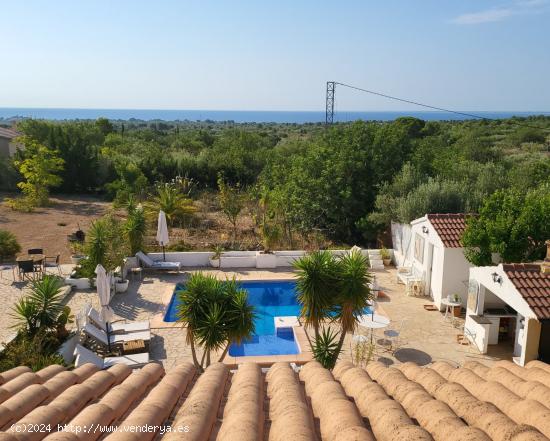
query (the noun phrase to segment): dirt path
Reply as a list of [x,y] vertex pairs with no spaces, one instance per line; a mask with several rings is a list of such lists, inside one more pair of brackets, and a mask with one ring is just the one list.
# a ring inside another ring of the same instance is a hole
[[23,213],[11,210],[3,200],[14,195],[0,194],[0,229],[8,230],[15,234],[24,253],[29,248],[43,248],[49,257],[61,253],[61,263],[70,263],[70,251],[67,235],[75,232],[79,226],[86,232],[91,221],[101,216],[109,209],[111,204],[89,196],[74,195],[68,196],[57,196],[51,198],[52,206],[45,208],[40,208],[31,213]]

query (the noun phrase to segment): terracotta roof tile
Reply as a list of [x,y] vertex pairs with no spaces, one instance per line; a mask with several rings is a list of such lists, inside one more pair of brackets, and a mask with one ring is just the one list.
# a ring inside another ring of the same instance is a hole
[[445,247],[452,248],[462,248],[461,239],[466,227],[466,222],[467,214],[427,214],[428,219],[441,239]]
[[508,277],[539,319],[550,319],[550,274],[542,274],[540,265],[536,264],[529,264],[503,264],[503,269]]
[[[18,391],[0,405],[0,440],[7,440],[145,440],[214,440],[221,441],[294,440],[369,441],[395,439],[426,441],[453,439],[458,440],[483,441],[508,439],[511,434],[521,433],[522,439],[541,440],[550,438],[548,416],[550,409],[550,366],[541,362],[530,362],[525,368],[503,360],[490,368],[477,362],[470,362],[458,369],[444,362],[437,362],[428,367],[420,367],[411,362],[389,368],[378,362],[370,362],[365,369],[341,361],[331,373],[316,362],[310,362],[297,371],[287,363],[275,363],[265,374],[257,364],[242,364],[233,373],[222,363],[215,363],[199,375],[192,364],[184,363],[166,372],[161,365],[152,363],[132,372],[126,366],[116,365],[103,372],[88,364],[71,371],[54,365],[34,374],[24,367],[0,374],[6,385],[16,380]],[[17,428],[32,424],[47,428],[50,433],[39,432],[27,433],[11,430],[13,422]],[[66,389],[48,388],[48,384],[67,384]],[[110,426],[111,433],[106,436],[98,426]],[[164,436],[158,433],[158,427],[170,428]],[[98,430],[75,433],[78,427]],[[145,427],[157,427],[156,431],[139,432]],[[58,424],[67,425],[65,431],[58,431]]]
[[12,139],[17,137],[21,135],[21,133],[20,133],[15,130],[7,128],[1,127],[0,128],[0,137],[5,138]]

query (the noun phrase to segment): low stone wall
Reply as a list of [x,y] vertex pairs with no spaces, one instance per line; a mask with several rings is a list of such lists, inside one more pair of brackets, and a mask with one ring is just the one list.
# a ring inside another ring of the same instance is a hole
[[[292,267],[294,261],[307,253],[303,250],[286,250],[282,251],[275,251],[269,256],[273,255],[275,259],[265,258],[267,256],[261,252],[255,251],[227,251],[222,253],[220,267],[222,268],[287,268]],[[214,253],[211,252],[165,252],[166,261],[179,262],[185,267],[211,267],[210,260]],[[128,257],[126,262],[125,273],[128,269],[138,265],[136,257]],[[163,254],[161,253],[147,253],[154,260],[163,260]],[[334,255],[342,255],[350,250],[330,250]],[[366,256],[369,250],[361,249],[362,254]]]

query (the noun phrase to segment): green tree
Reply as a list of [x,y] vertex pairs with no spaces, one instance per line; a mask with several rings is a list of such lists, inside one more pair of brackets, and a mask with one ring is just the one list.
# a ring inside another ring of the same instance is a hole
[[64,161],[58,156],[58,152],[50,149],[28,137],[21,137],[16,141],[24,145],[24,159],[14,161],[14,163],[25,180],[17,184],[24,194],[26,201],[30,207],[41,206],[47,205],[49,201],[49,188],[59,186],[62,180],[58,173],[63,170]]
[[237,231],[237,223],[238,217],[244,207],[244,198],[238,185],[232,186],[226,183],[221,173],[218,177],[218,184],[219,192],[218,197],[221,208],[223,212],[231,224],[232,226],[232,244],[235,243]]
[[468,219],[467,226],[463,238],[463,243],[466,249],[465,254],[469,261],[475,265],[483,266],[492,264],[492,254],[497,253],[503,261],[508,263],[532,261],[543,258],[545,253],[545,242],[550,236],[550,184],[544,184],[538,188],[529,190],[525,192],[517,189],[511,189],[498,191],[488,198],[480,211],[479,216]]
[[21,247],[16,238],[14,234],[6,230],[0,229],[0,262],[4,259],[13,257],[21,251]]

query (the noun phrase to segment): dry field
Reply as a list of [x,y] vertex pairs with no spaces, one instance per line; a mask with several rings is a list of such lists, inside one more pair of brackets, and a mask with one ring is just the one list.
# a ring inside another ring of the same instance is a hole
[[30,213],[17,212],[12,210],[5,204],[4,199],[14,195],[0,194],[0,229],[8,230],[15,234],[24,253],[28,248],[43,248],[47,256],[52,256],[61,253],[61,263],[70,263],[70,256],[71,252],[67,236],[77,230],[79,225],[82,230],[86,231],[91,221],[103,215],[109,208],[111,204],[92,197],[80,196],[56,196],[51,198],[52,206],[44,208],[39,208]]

